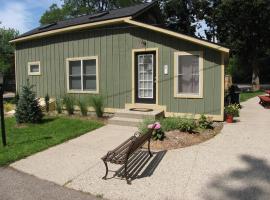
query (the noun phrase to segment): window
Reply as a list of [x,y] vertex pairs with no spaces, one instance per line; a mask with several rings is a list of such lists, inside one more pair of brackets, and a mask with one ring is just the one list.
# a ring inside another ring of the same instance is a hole
[[192,98],[201,98],[203,97],[202,93],[203,83],[203,59],[202,52],[175,52],[174,59],[175,64],[174,71],[174,92],[175,97]]
[[40,72],[40,62],[38,61],[34,62],[28,62],[28,75],[38,75],[42,74]]
[[76,58],[71,58],[67,59],[67,64],[68,92],[73,93],[71,92],[80,93],[98,93],[98,60],[96,56],[92,57]]

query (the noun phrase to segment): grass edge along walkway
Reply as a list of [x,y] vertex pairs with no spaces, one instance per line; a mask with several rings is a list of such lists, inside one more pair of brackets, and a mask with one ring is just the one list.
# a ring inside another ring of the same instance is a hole
[[49,148],[56,145],[77,137],[103,126],[102,122],[98,122],[93,120],[86,120],[64,117],[45,117],[42,123],[38,124],[27,124],[18,126],[15,121],[14,117],[5,119],[7,139],[7,146],[5,147],[2,146],[2,140],[0,146],[0,166],[5,166],[13,162]]

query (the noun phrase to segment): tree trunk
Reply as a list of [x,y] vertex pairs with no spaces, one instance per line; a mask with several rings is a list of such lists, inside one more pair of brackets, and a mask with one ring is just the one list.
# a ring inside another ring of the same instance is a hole
[[259,67],[257,62],[255,60],[252,64],[253,73],[252,76],[252,87],[253,91],[256,91],[260,89],[260,85],[259,74]]

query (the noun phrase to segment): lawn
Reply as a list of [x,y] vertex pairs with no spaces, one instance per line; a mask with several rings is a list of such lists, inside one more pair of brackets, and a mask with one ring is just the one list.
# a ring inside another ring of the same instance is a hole
[[259,95],[265,94],[265,92],[263,91],[258,91],[252,92],[254,91],[250,91],[248,92],[241,92],[240,95],[240,102],[242,102],[246,101],[251,98],[255,97]]
[[20,127],[17,126],[14,118],[6,118],[6,123],[7,141],[8,145],[4,148],[0,143],[0,166],[3,166],[30,155],[66,141],[98,128],[104,125],[100,122],[87,120],[77,119],[72,119],[65,117],[46,117],[41,124],[30,124],[24,125]]

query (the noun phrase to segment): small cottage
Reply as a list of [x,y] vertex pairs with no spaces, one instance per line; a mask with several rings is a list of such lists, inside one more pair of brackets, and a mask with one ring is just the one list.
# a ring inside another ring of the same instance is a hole
[[228,55],[229,49],[214,43],[168,30],[162,26],[162,22],[158,5],[156,1],[154,2],[82,16],[41,26],[23,34],[11,41],[16,47],[15,55],[16,61],[16,85],[19,92],[28,79],[34,86],[37,96],[44,97],[47,93],[52,97],[62,97],[67,94],[71,94],[78,98],[101,94],[105,100],[105,111],[116,112],[125,108],[147,108],[163,110],[166,116],[193,114],[196,118],[201,114],[205,114],[218,121],[223,121],[224,99],[224,60]]

